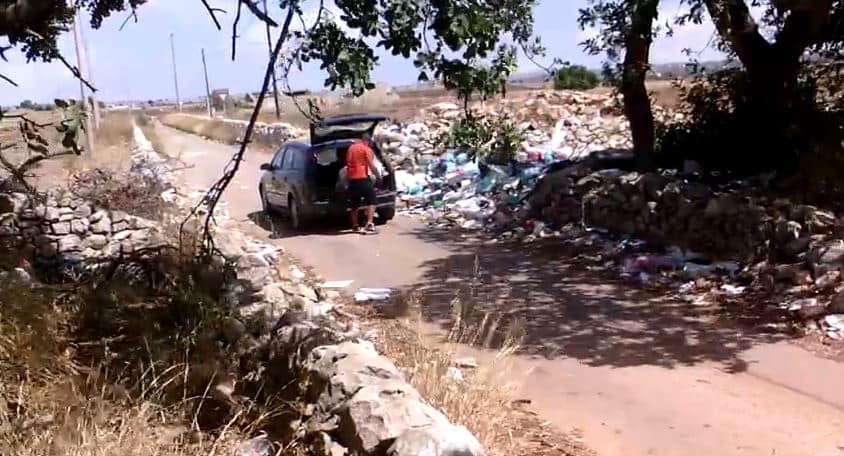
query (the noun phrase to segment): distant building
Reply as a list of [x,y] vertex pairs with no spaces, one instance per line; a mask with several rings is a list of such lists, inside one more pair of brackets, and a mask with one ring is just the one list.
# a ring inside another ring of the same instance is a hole
[[215,110],[220,111],[225,110],[226,104],[229,98],[229,89],[216,89],[211,92],[211,102],[212,106]]

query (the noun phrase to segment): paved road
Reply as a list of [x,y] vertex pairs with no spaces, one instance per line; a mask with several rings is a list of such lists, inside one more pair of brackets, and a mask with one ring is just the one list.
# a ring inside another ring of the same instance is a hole
[[[449,313],[448,302],[458,293],[468,299],[467,285],[473,276],[475,256],[480,259],[482,287],[476,292],[477,308],[505,320],[520,319],[525,330],[525,352],[503,370],[508,380],[519,381],[521,398],[531,399],[535,411],[564,431],[577,430],[589,446],[605,456],[695,456],[706,455],[801,456],[844,456],[844,365],[816,357],[773,335],[753,334],[716,321],[692,305],[656,298],[606,277],[577,271],[552,246],[530,249],[519,247],[482,247],[472,240],[433,231],[408,218],[399,217],[378,235],[362,237],[328,228],[298,236],[281,229],[274,241],[329,280],[354,279],[354,287],[377,286],[414,288],[422,298],[424,316],[432,323],[440,322]],[[166,129],[164,136],[195,168],[184,171],[184,179],[192,185],[207,186],[217,178],[234,148]],[[264,153],[249,154],[243,169],[225,196],[234,217],[247,223],[260,208],[256,187],[261,163],[268,159]],[[490,359],[490,353],[465,348],[481,360]],[[269,231],[254,226],[248,229],[270,238]]]

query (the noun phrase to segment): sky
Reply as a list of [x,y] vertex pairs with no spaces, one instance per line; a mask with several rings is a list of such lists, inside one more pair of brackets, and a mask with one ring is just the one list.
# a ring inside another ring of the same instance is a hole
[[[265,26],[246,12],[241,19],[236,60],[231,60],[232,11],[221,17],[222,29],[218,31],[198,0],[151,0],[138,10],[138,22],[128,22],[122,31],[118,29],[126,16],[122,13],[106,20],[100,30],[92,30],[83,17],[83,34],[88,46],[94,84],[98,89],[97,97],[105,101],[176,98],[169,35],[173,33],[179,89],[183,99],[203,96],[205,92],[201,55],[201,49],[205,51],[211,89],[227,88],[233,92],[257,91],[260,87],[268,56]],[[15,105],[24,99],[45,102],[58,98],[79,98],[79,82],[59,63],[26,63],[21,53],[12,50],[6,53],[10,62],[0,62],[0,72],[19,83],[17,88],[0,81],[0,106]],[[596,31],[580,29],[577,24],[578,9],[584,6],[587,0],[542,0],[534,11],[535,31],[548,49],[548,61],[553,57],[591,67],[599,67],[602,57],[585,55],[579,43]],[[710,22],[678,28],[672,38],[659,38],[652,47],[652,64],[688,61],[683,51],[687,48],[697,51],[700,60],[719,58],[719,54],[709,46],[714,30]],[[376,83],[402,85],[415,83],[417,75],[411,61],[381,53],[381,59],[373,74]],[[325,77],[316,66],[311,66],[290,77],[293,89],[319,89]],[[73,63],[76,59],[72,34],[68,33],[59,39],[59,50]],[[660,23],[676,15],[679,0],[661,1]],[[210,0],[212,5],[230,10],[235,0]],[[306,18],[315,16],[316,0],[306,0]],[[519,71],[533,71],[537,68],[522,57]]]

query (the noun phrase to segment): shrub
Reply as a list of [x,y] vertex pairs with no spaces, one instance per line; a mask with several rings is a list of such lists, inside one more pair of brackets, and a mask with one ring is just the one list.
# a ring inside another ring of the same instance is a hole
[[515,157],[521,146],[522,136],[517,127],[505,116],[497,117],[465,117],[451,127],[440,139],[440,144],[448,148],[456,148],[466,152],[472,158],[477,157],[491,164],[509,164]]
[[600,79],[597,74],[580,65],[566,65],[558,70],[555,76],[554,83],[555,90],[587,90],[595,88],[599,85]]

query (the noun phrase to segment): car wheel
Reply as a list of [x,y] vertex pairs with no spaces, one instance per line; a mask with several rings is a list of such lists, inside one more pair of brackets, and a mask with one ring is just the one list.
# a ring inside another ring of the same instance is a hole
[[377,212],[378,218],[377,216],[376,222],[379,224],[384,224],[391,220],[395,217],[395,207],[388,207],[386,208],[378,209]]
[[300,206],[296,199],[291,196],[289,199],[288,208],[291,227],[295,230],[302,230],[306,228],[307,224],[307,219],[302,213]]

